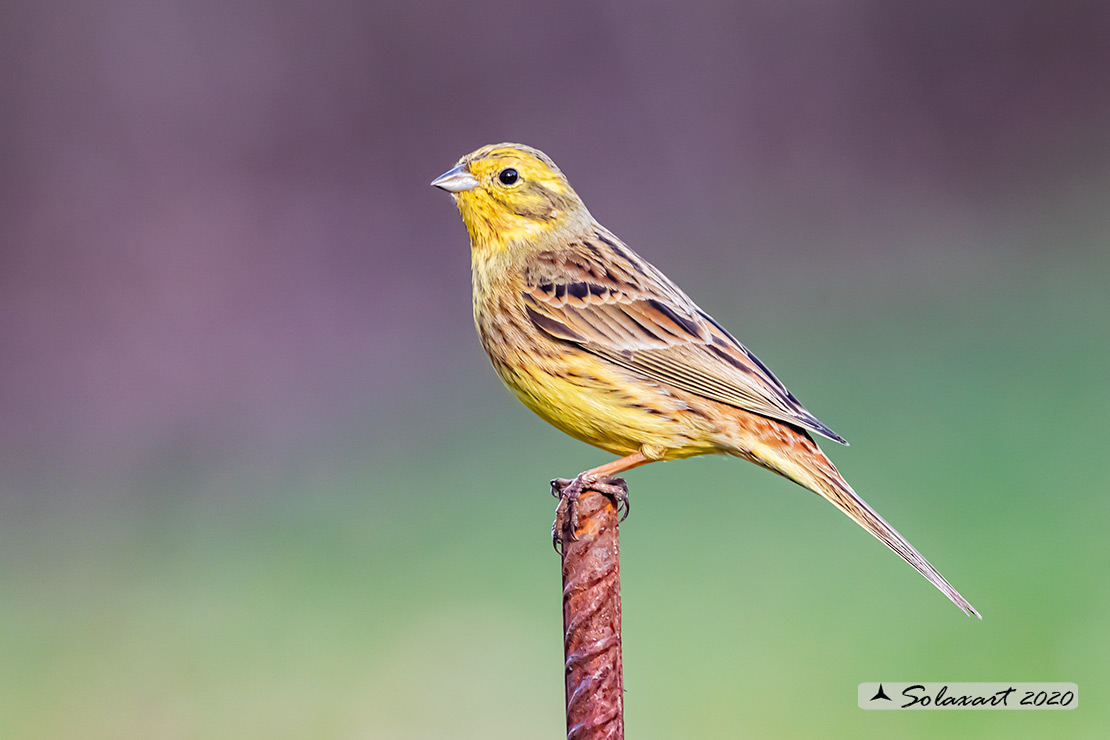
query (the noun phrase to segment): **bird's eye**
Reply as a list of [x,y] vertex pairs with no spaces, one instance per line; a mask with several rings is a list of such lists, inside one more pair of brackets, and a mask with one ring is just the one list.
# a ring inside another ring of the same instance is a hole
[[519,175],[516,169],[512,168],[506,168],[499,173],[498,178],[501,183],[505,185],[511,185],[517,182],[519,178]]

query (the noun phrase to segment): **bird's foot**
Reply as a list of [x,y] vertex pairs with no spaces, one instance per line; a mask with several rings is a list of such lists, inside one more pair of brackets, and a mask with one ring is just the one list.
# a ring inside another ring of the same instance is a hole
[[588,471],[580,474],[573,480],[558,478],[551,480],[551,494],[559,499],[552,531],[553,546],[557,552],[563,552],[560,548],[565,542],[577,540],[577,532],[579,525],[577,507],[578,500],[584,491],[589,490],[601,493],[613,499],[617,507],[619,514],[623,506],[623,514],[618,521],[623,522],[627,517],[630,509],[627,485],[624,479],[600,475]]

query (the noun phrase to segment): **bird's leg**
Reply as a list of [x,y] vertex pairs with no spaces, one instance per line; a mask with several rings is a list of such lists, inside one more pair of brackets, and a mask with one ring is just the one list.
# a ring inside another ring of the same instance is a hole
[[577,502],[581,494],[586,490],[593,490],[611,497],[617,502],[618,511],[623,506],[624,512],[620,522],[627,518],[629,510],[629,501],[626,481],[611,476],[654,461],[639,451],[633,454],[581,473],[573,480],[558,478],[551,481],[551,494],[559,499],[552,531],[553,545],[558,552],[563,542],[576,540],[578,527]]
[[561,552],[561,546],[567,541],[577,540],[577,532],[579,525],[577,503],[582,493],[587,490],[593,490],[611,497],[617,501],[618,509],[623,505],[624,511],[621,521],[627,516],[628,508],[627,484],[623,479],[614,477],[589,475],[583,473],[572,480],[559,478],[551,481],[553,495],[559,498],[555,519],[552,526],[552,535],[553,545],[557,552]]

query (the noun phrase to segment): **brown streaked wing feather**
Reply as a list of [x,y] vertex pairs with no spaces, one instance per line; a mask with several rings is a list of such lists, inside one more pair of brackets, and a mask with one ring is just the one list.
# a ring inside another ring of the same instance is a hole
[[[596,256],[579,253],[560,261],[557,270],[548,270],[541,280],[533,280],[524,296],[526,312],[535,326],[554,338],[577,344],[587,351],[649,377],[693,393],[767,417],[793,424],[845,444],[844,440],[809,413],[761,361],[652,266],[643,263],[638,270],[624,271],[620,284],[610,278],[603,264],[585,264]],[[630,274],[638,277],[637,284],[629,280]]]

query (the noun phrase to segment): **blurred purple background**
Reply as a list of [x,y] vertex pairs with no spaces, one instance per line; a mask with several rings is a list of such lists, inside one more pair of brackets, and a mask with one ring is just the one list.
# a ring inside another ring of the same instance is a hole
[[636,507],[621,533],[630,737],[901,737],[1102,737],[1107,712],[938,713],[915,722],[855,707],[854,684],[889,677],[1110,683],[1106,575],[1110,487],[1099,426],[1109,416],[1110,308],[1110,4],[1103,0],[1048,2],[449,3],[61,0],[6,4],[0,12],[0,498],[0,736],[16,738],[521,738],[560,728],[563,692],[558,567],[547,533],[554,505],[544,481],[605,462],[606,456],[548,428],[503,391],[474,337],[467,235],[449,198],[428,184],[464,154],[492,141],[522,141],[550,153],[599,220],[669,275],[759,355],[814,413],[854,443],[829,453],[860,492],[928,555],[985,616],[967,620],[892,555],[819,500],[749,464],[704,458],[634,473]]
[[[850,3],[638,4],[567,2],[536,8],[519,3],[199,2],[108,0],[9,5],[0,31],[0,461],[8,484],[95,473],[130,475],[151,465],[268,460],[340,439],[371,440],[395,419],[424,414],[486,372],[470,327],[468,245],[454,208],[427,183],[470,149],[499,140],[524,141],[551,153],[600,219],[678,279],[729,263],[737,291],[818,291],[833,272],[833,286],[850,293],[913,290],[914,284],[885,282],[882,267],[891,254],[917,261],[927,277],[931,259],[906,233],[937,228],[959,233],[961,269],[989,272],[992,263],[1050,247],[1066,260],[1071,246],[1023,239],[1023,214],[1033,204],[1087,217],[1105,210],[1084,187],[1110,174],[1110,4],[1103,2]],[[991,239],[975,239],[983,224],[999,224]]]

